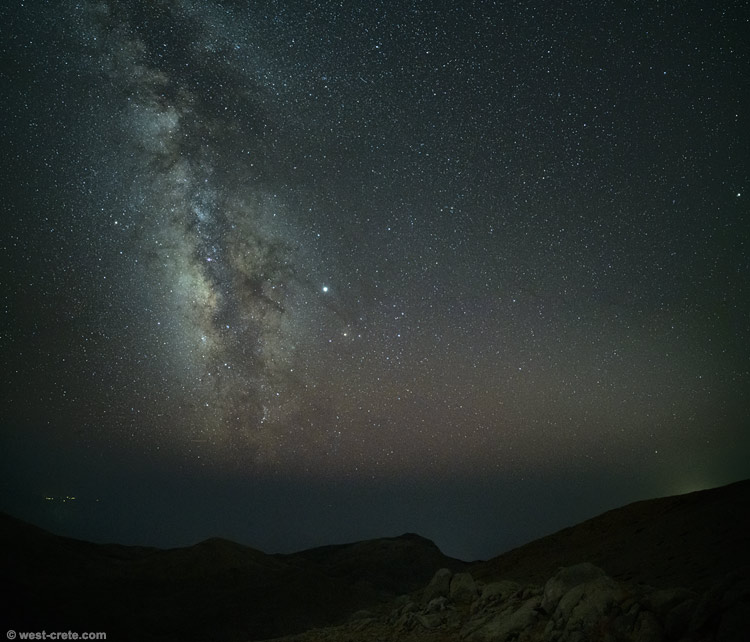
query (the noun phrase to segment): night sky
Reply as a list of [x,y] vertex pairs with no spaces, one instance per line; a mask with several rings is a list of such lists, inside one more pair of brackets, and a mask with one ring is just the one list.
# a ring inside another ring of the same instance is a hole
[[749,15],[747,2],[663,2],[219,1],[185,0],[46,2],[13,0],[0,9],[2,383],[0,509],[62,534],[98,541],[178,547],[216,534],[272,553],[413,531],[432,539],[448,554],[467,559],[486,557],[630,501],[711,487],[750,476],[750,292]]

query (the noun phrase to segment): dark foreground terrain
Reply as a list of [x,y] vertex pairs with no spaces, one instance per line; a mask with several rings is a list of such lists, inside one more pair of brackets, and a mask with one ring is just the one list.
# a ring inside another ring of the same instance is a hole
[[444,556],[431,541],[412,535],[318,548],[289,555],[272,555],[216,538],[187,548],[167,550],[95,544],[59,537],[5,515],[0,516],[4,604],[1,613],[3,631],[107,631],[109,640],[244,641],[278,638],[302,642],[372,640],[560,641],[565,642],[607,641],[682,642],[750,640],[750,480],[711,490],[630,504],[483,562],[467,563]]

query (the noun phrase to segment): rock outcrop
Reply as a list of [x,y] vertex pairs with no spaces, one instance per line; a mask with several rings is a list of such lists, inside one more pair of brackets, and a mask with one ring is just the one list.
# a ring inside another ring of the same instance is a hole
[[728,576],[723,582],[701,595],[683,588],[659,589],[615,581],[600,568],[590,563],[584,562],[573,566],[561,568],[541,586],[525,586],[505,579],[484,584],[476,582],[469,573],[452,573],[447,569],[439,570],[415,602],[404,598],[387,620],[395,639],[420,640],[420,632],[433,635],[441,631],[455,639],[470,642],[588,642],[595,639],[605,642],[738,642],[745,639],[750,608],[750,582],[738,576]]

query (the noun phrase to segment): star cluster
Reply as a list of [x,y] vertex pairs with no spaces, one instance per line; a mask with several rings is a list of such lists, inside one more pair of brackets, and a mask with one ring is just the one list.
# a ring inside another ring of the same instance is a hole
[[5,67],[3,289],[6,434],[23,433],[30,426],[93,450],[123,448],[190,469],[308,472],[317,475],[416,476],[602,468],[641,471],[669,480],[691,468],[715,475],[747,454],[748,328],[747,123],[747,11],[743,3],[637,6],[631,3],[174,2],[81,2],[53,8],[20,3],[3,10]]

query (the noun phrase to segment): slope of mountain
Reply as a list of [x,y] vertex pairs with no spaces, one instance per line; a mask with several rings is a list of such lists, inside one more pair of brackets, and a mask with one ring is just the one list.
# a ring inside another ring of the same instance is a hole
[[479,579],[501,577],[523,582],[542,582],[556,572],[558,567],[589,561],[604,569],[612,577],[619,580],[640,582],[659,587],[682,586],[695,590],[705,590],[730,572],[738,572],[750,577],[750,548],[747,544],[750,533],[750,479],[723,487],[629,504],[532,542],[485,562],[473,565],[470,572]]

